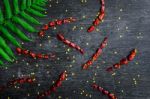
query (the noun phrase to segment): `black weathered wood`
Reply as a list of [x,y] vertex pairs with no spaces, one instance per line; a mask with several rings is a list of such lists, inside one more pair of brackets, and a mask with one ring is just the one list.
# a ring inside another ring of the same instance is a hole
[[[100,85],[110,91],[115,92],[119,99],[150,99],[150,66],[149,68],[150,60],[149,62],[150,56],[149,40],[150,34],[150,0],[105,0],[106,4],[106,16],[104,22],[98,26],[99,32],[87,33],[86,30],[91,23],[98,11],[100,7],[99,0],[87,0],[87,3],[81,3],[80,0],[58,0],[58,5],[56,2],[57,0],[53,0],[48,4],[53,6],[48,8],[48,17],[43,20],[43,23],[59,18],[63,18],[72,16],[77,18],[79,21],[72,23],[68,25],[67,24],[57,28],[56,30],[51,29],[47,31],[47,35],[51,36],[51,43],[48,43],[48,38],[40,39],[39,38],[36,33],[28,34],[36,41],[29,43],[25,43],[24,47],[33,51],[47,53],[51,52],[55,52],[56,56],[60,58],[60,60],[51,61],[49,60],[35,60],[22,56],[18,56],[19,63],[10,64],[10,67],[7,69],[0,69],[0,85],[4,84],[15,75],[15,77],[19,77],[21,75],[28,75],[33,72],[34,72],[41,86],[37,87],[37,84],[29,85],[25,85],[19,90],[11,88],[0,94],[2,99],[6,99],[8,95],[12,99],[34,99],[38,91],[42,92],[41,91],[49,88],[53,80],[55,81],[60,73],[65,70],[69,71],[68,72],[68,80],[63,82],[63,86],[57,90],[57,92],[46,98],[49,99],[56,99],[60,96],[64,99],[83,99],[90,99],[89,96],[81,95],[83,89],[88,95],[91,94],[92,95],[91,99],[107,99],[107,97],[96,91],[89,86],[93,83],[93,76],[95,79],[96,83]],[[119,61],[119,59],[127,55],[129,51],[134,48],[138,48],[138,54],[134,61],[129,63],[128,66],[124,66],[124,67],[117,71],[115,77],[105,71],[106,68],[112,64]],[[86,62],[95,51],[98,47],[100,43],[105,36],[109,36],[109,41],[108,45],[104,50],[102,56],[86,71],[81,71],[81,65]],[[62,31],[64,33],[65,37],[75,42],[83,48],[84,48],[86,52],[84,56],[72,49],[68,54],[64,54],[68,47],[63,48],[64,44],[57,40],[55,37],[58,31]],[[134,85],[133,77],[137,80],[137,85]],[[72,31],[73,26],[77,26],[77,30]],[[38,47],[40,42],[44,46]],[[75,56],[75,63],[73,63],[73,56]],[[76,76],[71,76],[72,71]],[[27,93],[31,93],[28,98]],[[84,14],[87,18],[83,19]],[[78,29],[82,26],[83,30]],[[30,65],[26,66],[27,61]],[[38,63],[39,67],[34,66]],[[67,8],[68,12],[64,12]],[[86,43],[90,43],[87,47]],[[117,54],[113,54],[116,50]],[[98,76],[94,76],[95,72]],[[120,9],[124,10],[121,13]],[[143,38],[138,39],[139,36]],[[71,59],[67,59],[68,56]],[[26,61],[21,61],[23,59]],[[122,35],[122,38],[119,36]],[[49,71],[49,74],[46,72]],[[122,18],[119,20],[118,18]],[[55,48],[55,44],[57,47]],[[68,66],[72,65],[72,67]],[[95,67],[99,66],[99,68]],[[85,81],[89,81],[88,83]],[[120,84],[118,83],[120,80]],[[121,91],[125,91],[122,93]],[[125,28],[128,27],[128,29]],[[105,61],[105,63],[102,62]],[[140,75],[140,77],[137,76]]]

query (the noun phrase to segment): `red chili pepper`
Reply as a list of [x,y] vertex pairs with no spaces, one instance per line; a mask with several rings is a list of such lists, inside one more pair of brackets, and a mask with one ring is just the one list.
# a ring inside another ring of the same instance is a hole
[[121,69],[119,68],[123,65],[126,65],[130,62],[128,61],[132,61],[135,57],[137,52],[137,49],[133,49],[130,53],[129,55],[124,58],[121,59],[119,63],[115,63],[112,67],[109,67],[105,70],[109,72],[109,71],[113,71],[113,69],[111,68],[117,69]]
[[36,55],[38,59],[39,57],[39,59],[43,58],[43,55],[40,53]]
[[46,30],[50,29],[49,28],[48,24],[45,24],[42,28],[42,30],[46,31]]
[[48,55],[44,55],[45,60],[46,59],[49,59],[49,56]]
[[63,22],[64,24],[69,23],[71,22],[67,19],[64,19]]
[[72,42],[65,38],[64,37],[62,34],[57,34],[57,39],[61,41],[65,44],[68,45],[68,46],[73,48],[77,50],[82,54],[84,54],[84,50],[82,49],[81,48],[81,47]]
[[91,32],[95,30],[95,26],[93,25],[88,28],[88,32]]
[[94,31],[96,26],[98,26],[103,19],[105,15],[105,4],[104,0],[101,0],[101,8],[100,13],[96,19],[94,20],[93,25],[90,26],[87,31],[90,32]]
[[103,13],[99,15],[99,20],[103,20],[103,19],[105,15],[104,13]]
[[57,38],[62,41],[65,39],[63,35],[59,34],[57,34]]
[[70,44],[70,48],[71,47],[75,48],[76,46],[77,45],[71,42]]
[[43,31],[41,31],[37,34],[41,37],[44,37],[45,36],[45,32]]
[[27,77],[21,77],[23,78],[19,78],[12,80],[8,81],[7,86],[8,87],[16,85],[14,84],[19,84],[30,83],[30,84],[34,82],[33,78],[34,79],[35,78]]
[[49,26],[52,27],[54,27],[56,25],[55,22],[49,22]]
[[114,69],[120,69],[120,65],[121,67],[120,63],[117,63],[113,65]]
[[101,87],[96,84],[92,84],[93,89],[97,90],[104,94],[105,95],[107,95],[109,99],[117,99],[117,97],[113,94]]
[[62,41],[66,44],[70,45],[71,42],[69,40],[65,39]]
[[100,21],[97,17],[93,23],[95,26],[99,25],[100,23]]
[[32,58],[36,58],[36,54],[32,52],[29,53],[29,54]]
[[60,74],[59,79],[61,81],[65,80],[66,78],[66,71],[64,71],[64,72]]
[[120,65],[124,65],[128,64],[128,59],[126,58],[124,58],[120,60]]
[[[82,67],[85,71],[86,68],[87,70],[89,66],[93,64],[93,62],[97,60],[97,58],[102,54],[102,50],[105,46],[106,47],[105,45],[104,47],[104,43],[106,46],[107,41],[108,43],[108,39],[109,38],[105,37],[101,44],[100,45],[100,46],[96,52],[96,53],[93,54],[91,59],[86,62]],[[103,46],[102,46],[102,45],[103,45]]]
[[62,83],[59,79],[56,83],[56,87],[60,87],[62,84]]
[[21,54],[22,50],[21,48],[16,48],[17,53],[20,54]]
[[58,25],[62,25],[63,20],[62,22],[62,20],[57,20],[56,23]]
[[22,50],[22,54],[26,54],[25,55],[29,54],[29,51],[27,50]]
[[55,83],[51,86],[49,90],[42,92],[38,97],[38,99],[41,99],[42,97],[50,95],[52,92],[56,92],[57,88],[61,86],[62,85],[62,81],[65,80],[67,73],[66,75],[66,71],[62,72],[59,76],[59,77]]
[[133,49],[127,57],[128,61],[132,61],[135,57],[137,52],[137,49]]
[[45,59],[49,59],[49,55],[43,54],[40,53],[36,54],[30,51],[25,49],[17,48],[16,51],[17,51],[21,54],[28,55],[32,57],[32,58]]
[[45,32],[50,28],[48,27],[53,27],[57,25],[61,25],[67,23],[73,22],[77,20],[74,18],[67,18],[65,19],[57,19],[56,21],[52,21],[47,24],[44,25],[38,34],[40,38],[41,37],[44,37],[45,36]]

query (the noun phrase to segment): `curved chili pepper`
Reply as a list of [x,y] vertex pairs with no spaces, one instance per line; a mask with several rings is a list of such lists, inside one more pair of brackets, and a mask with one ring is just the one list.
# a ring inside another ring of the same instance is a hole
[[93,55],[90,60],[89,60],[84,64],[83,64],[82,68],[85,70],[89,68],[89,65],[90,67],[93,63],[93,62],[97,60],[98,58],[102,53],[102,49],[105,48],[108,41],[108,39],[109,38],[105,37],[101,44],[100,45],[100,46],[97,50]]
[[82,54],[84,54],[84,50],[79,46],[65,38],[64,37],[62,34],[57,34],[57,36],[58,40],[62,41],[62,42],[70,47],[71,47],[77,50]]
[[93,25],[92,25],[88,28],[87,32],[91,32],[95,30],[95,27],[99,25],[103,19],[105,15],[105,4],[104,0],[101,0],[101,6],[100,13],[97,18],[93,21]]
[[121,59],[120,62],[116,63],[112,66],[107,68],[106,71],[111,72],[114,70],[112,69],[120,69],[122,65],[126,65],[130,62],[128,61],[132,61],[135,57],[137,52],[137,49],[134,49],[130,51],[129,55],[124,58]]
[[95,84],[92,84],[93,89],[97,90],[104,94],[105,95],[107,95],[109,99],[117,99],[117,97],[113,94],[101,87],[94,83]]
[[53,92],[56,92],[56,89],[62,85],[62,81],[64,81],[65,80],[67,76],[67,72],[66,71],[62,72],[59,76],[59,77],[53,85],[51,86],[49,90],[43,91],[43,92],[39,94],[37,98],[40,99],[43,97],[48,96]]

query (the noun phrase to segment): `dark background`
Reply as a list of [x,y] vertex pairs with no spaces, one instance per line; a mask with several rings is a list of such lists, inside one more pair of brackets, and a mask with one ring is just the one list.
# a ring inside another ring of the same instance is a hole
[[[54,93],[48,97],[44,97],[47,99],[108,99],[107,96],[102,95],[101,93],[91,88],[91,84],[95,82],[96,83],[106,89],[116,94],[119,99],[150,99],[150,70],[149,65],[150,53],[149,49],[150,25],[150,0],[105,0],[106,6],[106,16],[103,23],[98,26],[99,31],[88,33],[86,31],[91,24],[101,6],[99,0],[87,0],[87,3],[83,3],[79,0],[49,0],[47,7],[48,16],[44,19],[40,18],[39,19],[44,24],[56,19],[62,19],[68,17],[74,17],[78,19],[78,21],[73,23],[62,25],[64,26],[59,26],[46,32],[46,36],[42,39],[38,37],[37,33],[27,33],[30,38],[34,39],[34,42],[26,43],[22,44],[24,48],[31,50],[35,52],[50,53],[54,53],[56,56],[56,58],[49,60],[35,60],[31,58],[22,56],[17,56],[19,60],[12,64],[7,68],[0,69],[0,84],[4,85],[13,78],[16,78],[24,76],[35,76],[38,82],[31,85],[27,84],[20,86],[20,89],[14,88],[10,88],[0,93],[1,99],[32,99],[36,98],[38,92],[42,92],[43,90],[47,90],[58,77],[61,72],[65,70],[69,73],[66,81],[64,81],[62,86]],[[138,53],[135,59],[126,66],[124,66],[119,70],[116,71],[113,75],[105,71],[106,68],[117,62],[122,58],[126,56],[133,48],[138,48]],[[87,71],[81,70],[81,65],[87,61],[96,50],[105,36],[109,36],[109,40],[108,45],[103,51],[102,55]],[[56,34],[60,31],[63,33],[65,37],[69,39],[82,47],[87,52],[83,56],[77,51],[66,46],[62,43],[56,39]],[[41,29],[38,26],[37,29]]]

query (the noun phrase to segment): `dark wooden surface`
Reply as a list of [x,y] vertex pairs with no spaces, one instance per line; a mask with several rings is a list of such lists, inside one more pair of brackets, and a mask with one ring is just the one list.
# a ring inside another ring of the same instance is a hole
[[[66,99],[107,99],[107,97],[103,95],[99,92],[92,89],[90,85],[94,82],[108,90],[115,93],[118,97],[118,99],[150,99],[150,54],[149,42],[150,32],[150,0],[105,0],[106,6],[106,16],[104,21],[101,25],[96,28],[100,30],[92,33],[87,33],[86,30],[90,25],[95,16],[99,10],[100,6],[99,0],[87,0],[87,3],[83,3],[79,0],[52,0],[48,2],[47,10],[48,14],[47,18],[43,19],[38,19],[45,23],[58,18],[75,17],[79,20],[74,23],[59,26],[55,29],[51,29],[46,32],[46,37],[42,39],[38,38],[37,33],[27,34],[34,39],[34,42],[26,43],[23,46],[28,49],[37,52],[49,53],[51,52],[56,54],[56,59],[52,60],[35,60],[22,56],[18,56],[18,60],[17,63],[10,64],[9,63],[10,67],[6,69],[0,69],[0,84],[5,85],[8,80],[22,76],[35,75],[37,78],[38,82],[32,85],[24,85],[19,89],[11,88],[1,93],[0,92],[1,99],[6,99],[10,96],[10,99],[32,99],[36,98],[38,92],[49,88],[52,84],[52,82],[56,80],[58,76],[62,71],[67,70],[68,72],[68,76],[67,80],[63,82],[63,87],[58,88],[57,92],[48,97],[45,97],[45,99],[59,99],[57,98]],[[116,62],[118,62],[121,58],[126,56],[132,48],[138,48],[138,53],[135,59],[126,66],[124,66],[113,75],[105,71],[106,68]],[[81,70],[81,65],[87,61],[96,50],[101,42],[105,36],[109,36],[109,40],[108,45],[104,50],[102,56],[86,71]],[[81,46],[86,52],[84,56],[83,56],[78,52],[66,46],[62,43],[56,39],[56,35],[60,30],[64,35],[67,38]],[[76,26],[75,30],[71,29]],[[38,26],[37,29],[41,29]],[[29,92],[30,96],[27,96]],[[68,52],[68,48],[70,51]]]

